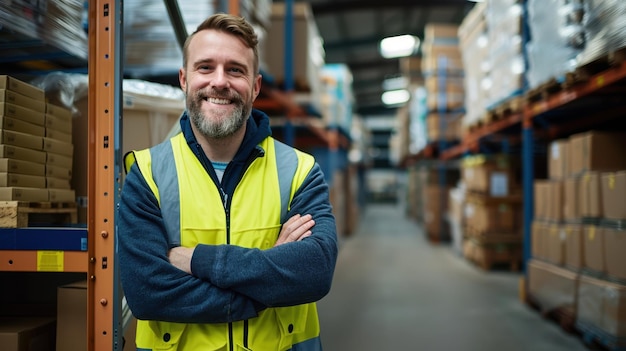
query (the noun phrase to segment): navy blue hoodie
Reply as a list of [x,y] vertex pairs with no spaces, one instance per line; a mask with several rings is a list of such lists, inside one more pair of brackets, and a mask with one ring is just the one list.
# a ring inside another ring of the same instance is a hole
[[[297,214],[311,214],[315,222],[311,236],[300,241],[285,244],[266,250],[252,249],[231,245],[200,245],[196,247],[191,263],[192,275],[187,274],[172,265],[168,259],[168,240],[159,204],[137,167],[131,167],[124,181],[119,210],[118,229],[118,261],[123,291],[133,315],[139,319],[187,323],[221,323],[253,318],[264,308],[295,305],[317,301],[327,294],[330,289],[338,251],[335,220],[329,200],[329,190],[320,167],[317,162],[293,198],[287,218]],[[216,184],[231,199],[235,189],[246,168],[255,157],[265,157],[257,144],[271,135],[268,116],[254,108],[247,124],[245,137],[237,153],[226,168],[221,185],[217,178],[214,169],[194,137],[189,119],[186,113],[180,118],[181,129],[188,143]],[[250,213],[250,217],[264,214],[261,209],[256,213]]]

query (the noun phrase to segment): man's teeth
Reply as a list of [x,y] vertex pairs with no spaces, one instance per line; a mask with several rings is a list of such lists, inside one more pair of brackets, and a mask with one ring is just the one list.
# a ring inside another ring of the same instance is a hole
[[230,104],[231,102],[230,100],[226,99],[212,98],[208,98],[208,101],[212,103],[219,104]]

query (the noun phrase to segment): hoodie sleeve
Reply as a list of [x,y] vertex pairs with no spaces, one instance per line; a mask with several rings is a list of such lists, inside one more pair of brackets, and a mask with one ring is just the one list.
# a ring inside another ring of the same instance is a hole
[[167,321],[186,323],[213,323],[228,322],[255,317],[265,306],[233,290],[217,286],[210,282],[186,273],[173,266],[168,259],[168,244],[158,202],[135,164],[127,175],[121,195],[118,224],[118,247],[120,272],[122,287],[131,311],[138,319]]
[[317,301],[326,295],[330,289],[338,252],[336,226],[329,199],[329,189],[319,165],[315,165],[294,197],[288,217],[298,214],[311,214],[315,222],[311,236],[300,241],[284,244],[267,250],[253,249],[230,245],[213,246],[209,245],[200,245],[196,247],[192,260],[192,273],[200,278],[209,281],[219,288],[231,290],[244,295],[269,307],[289,306]]

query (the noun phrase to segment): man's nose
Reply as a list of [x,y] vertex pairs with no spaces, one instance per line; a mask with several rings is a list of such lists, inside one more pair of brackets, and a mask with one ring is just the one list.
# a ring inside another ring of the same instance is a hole
[[216,88],[223,88],[228,87],[229,83],[228,76],[225,71],[225,69],[220,67],[220,68],[215,69],[215,70],[211,78],[211,86],[215,87]]

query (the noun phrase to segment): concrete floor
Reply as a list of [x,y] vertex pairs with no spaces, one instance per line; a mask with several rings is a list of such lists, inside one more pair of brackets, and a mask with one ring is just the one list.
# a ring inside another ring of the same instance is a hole
[[406,217],[404,207],[396,204],[368,204],[361,216],[357,232],[341,241],[339,256],[331,292],[318,305],[322,329],[321,334],[325,351],[347,351],[415,350],[436,351],[444,350],[477,351],[503,350],[512,351],[568,351],[587,350],[579,337],[567,334],[555,323],[542,318],[538,312],[520,302],[518,285],[522,274],[499,270],[486,272],[476,267],[454,253],[448,244],[431,244],[425,239],[421,227],[414,221]]

